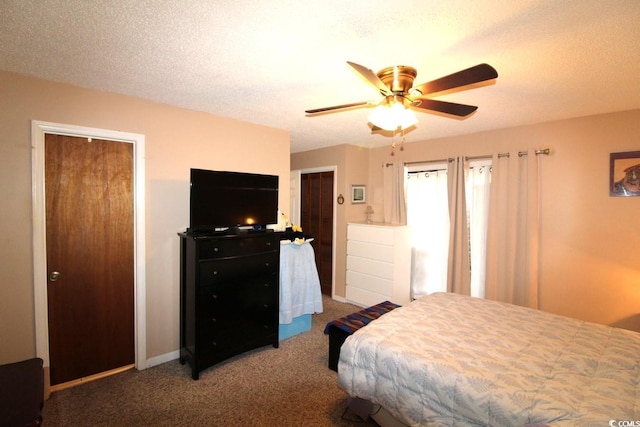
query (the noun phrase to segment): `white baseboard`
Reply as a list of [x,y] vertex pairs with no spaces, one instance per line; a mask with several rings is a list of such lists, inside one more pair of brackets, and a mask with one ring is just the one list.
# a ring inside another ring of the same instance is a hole
[[332,299],[336,301],[344,303],[348,303],[348,302],[345,297],[338,296],[334,294],[333,296],[332,294]]
[[148,368],[162,364],[179,358],[181,353],[177,350],[172,352],[161,355],[148,359],[147,360],[146,367]]

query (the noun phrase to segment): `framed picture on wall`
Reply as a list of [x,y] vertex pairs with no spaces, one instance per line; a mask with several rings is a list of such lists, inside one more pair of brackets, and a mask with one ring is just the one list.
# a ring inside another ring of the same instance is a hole
[[640,196],[640,151],[612,153],[610,155],[610,196]]
[[358,204],[358,203],[362,204],[366,203],[366,187],[363,185],[352,185],[351,188],[351,202],[354,204]]

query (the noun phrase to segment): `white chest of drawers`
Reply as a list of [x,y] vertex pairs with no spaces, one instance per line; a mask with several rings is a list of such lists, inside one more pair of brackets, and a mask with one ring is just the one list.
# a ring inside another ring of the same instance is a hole
[[347,252],[346,297],[347,301],[365,307],[371,306],[387,300],[402,305],[410,303],[410,276],[411,256],[410,235],[408,226],[399,226],[376,224],[349,223],[347,233]]

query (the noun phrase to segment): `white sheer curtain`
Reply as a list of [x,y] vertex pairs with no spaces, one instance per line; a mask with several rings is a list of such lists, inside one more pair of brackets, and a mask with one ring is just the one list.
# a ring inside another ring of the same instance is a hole
[[490,197],[491,169],[491,160],[473,162],[468,165],[466,180],[466,194],[468,217],[469,221],[471,276],[471,280],[470,291],[472,296],[485,298],[486,260],[486,250]]
[[[411,227],[412,235],[412,266],[411,283],[412,297],[415,298],[435,292],[446,291],[447,287],[447,261],[449,242],[449,221],[446,165],[441,165],[440,170],[409,173],[406,182],[407,216],[407,224]],[[438,166],[431,165],[435,170]]]
[[539,156],[535,154],[535,150],[529,150],[528,155],[521,156],[517,153],[512,153],[508,156],[494,154],[492,168],[491,196],[487,248],[486,298],[512,303],[533,308],[538,308],[539,209]]
[[385,167],[383,176],[384,192],[384,222],[395,225],[403,225],[407,223],[406,200],[404,192],[404,178],[406,173],[406,169],[403,162],[395,161],[389,167]]

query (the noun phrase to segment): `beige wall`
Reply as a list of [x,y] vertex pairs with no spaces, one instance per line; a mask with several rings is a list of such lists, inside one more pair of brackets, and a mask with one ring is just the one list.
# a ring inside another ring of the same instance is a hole
[[290,142],[288,132],[133,98],[44,81],[0,71],[0,187],[3,201],[0,205],[1,232],[0,238],[0,364],[35,356],[31,216],[31,150],[30,121],[34,120],[144,134],[146,139],[146,289],[147,357],[151,358],[179,350],[179,253],[177,233],[188,227],[189,171],[191,167],[273,174],[281,176],[279,208],[284,211],[289,205]]
[[[553,151],[542,159],[541,262],[540,305],[543,310],[599,323],[620,326],[640,332],[640,263],[638,259],[640,236],[637,223],[640,210],[640,198],[609,197],[609,153],[640,150],[640,109],[624,112],[572,119],[454,137],[405,144],[405,149],[392,158],[388,147],[370,150],[368,187],[369,198],[375,211],[373,220],[382,220],[382,164],[396,159],[406,162],[439,159],[461,155],[471,156],[548,147]],[[346,240],[342,234],[337,243],[340,248],[346,247]],[[292,156],[292,166],[295,158],[304,157],[305,152]],[[351,163],[345,162],[344,167],[347,171],[351,168]]]

